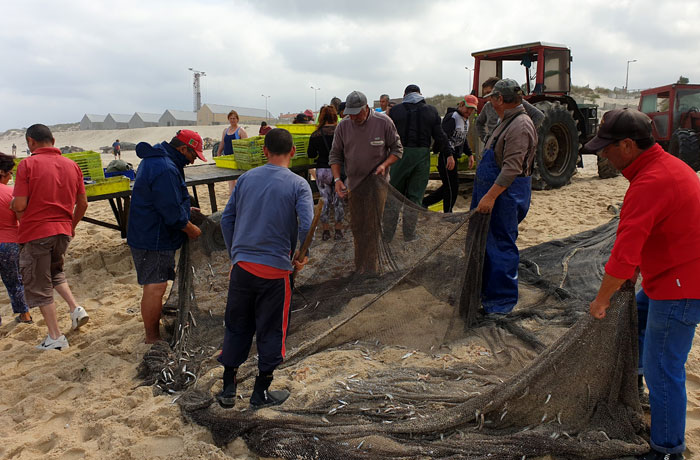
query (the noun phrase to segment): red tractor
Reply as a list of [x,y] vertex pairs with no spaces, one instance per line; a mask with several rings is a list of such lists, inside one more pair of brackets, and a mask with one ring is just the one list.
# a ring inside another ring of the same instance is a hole
[[[520,82],[527,101],[534,105],[545,114],[545,119],[538,131],[538,145],[533,174],[533,189],[539,189],[560,187],[569,183],[577,165],[582,166],[582,146],[596,134],[598,126],[597,106],[590,104],[579,104],[569,95],[571,84],[570,72],[572,59],[570,49],[566,46],[540,42],[512,46],[471,53],[475,59],[474,72],[473,94],[482,97],[481,86],[489,77],[512,78]],[[524,81],[515,74],[520,75],[524,68]],[[487,101],[481,99],[482,104]]]
[[681,159],[692,167],[696,171],[700,170],[700,84],[672,84],[642,91],[639,104],[639,110],[647,114],[653,121],[652,128],[655,139],[665,150]]

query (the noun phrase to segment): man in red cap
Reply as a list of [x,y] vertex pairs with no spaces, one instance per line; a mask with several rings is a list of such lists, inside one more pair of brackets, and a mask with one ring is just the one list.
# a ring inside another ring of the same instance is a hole
[[132,193],[127,236],[127,242],[131,249],[138,282],[143,288],[141,311],[145,329],[145,343],[153,343],[160,339],[159,324],[162,308],[162,301],[168,280],[174,280],[175,254],[187,237],[195,240],[201,233],[200,229],[190,222],[190,198],[185,184],[184,167],[199,158],[204,161],[202,137],[192,130],[180,130],[171,141],[152,145],[141,141],[136,147],[136,152],[141,160]]
[[620,171],[630,182],[622,207],[616,238],[598,294],[590,305],[590,314],[601,320],[610,306],[610,298],[627,279],[636,280],[638,272],[642,277],[642,291],[638,292],[639,374],[643,376],[648,388],[651,417],[650,436],[651,452],[639,458],[646,460],[670,460],[683,459],[686,412],[685,365],[697,325],[700,321],[700,182],[694,171],[682,161],[664,151],[652,138],[652,121],[644,114],[634,109],[618,109],[604,113],[597,136],[585,145],[586,150],[598,153]]

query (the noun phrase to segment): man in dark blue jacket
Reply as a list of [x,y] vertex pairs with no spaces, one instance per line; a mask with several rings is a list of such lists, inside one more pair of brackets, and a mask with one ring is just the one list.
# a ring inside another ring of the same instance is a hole
[[[403,102],[390,110],[389,115],[395,125],[404,148],[403,157],[391,166],[390,184],[409,200],[418,206],[422,206],[425,190],[429,180],[430,168],[430,146],[435,141],[436,150],[441,150],[446,156],[453,157],[453,151],[441,126],[441,120],[436,108],[426,103],[417,85],[411,84],[406,87]],[[399,209],[393,209],[396,205],[389,201],[385,210],[383,230],[384,239],[388,241],[392,240],[397,224]],[[416,211],[405,206],[403,222],[403,236],[405,241],[414,241],[418,236],[415,230],[417,219]]]
[[190,222],[190,201],[184,178],[184,167],[198,158],[205,162],[200,134],[190,130],[180,130],[171,141],[152,145],[141,141],[136,147],[136,152],[141,160],[132,193],[127,236],[137,274],[138,283],[143,286],[141,309],[145,330],[145,342],[150,344],[160,339],[159,324],[162,308],[162,300],[169,280],[174,280],[175,254],[187,237],[195,239],[201,234],[200,229]]

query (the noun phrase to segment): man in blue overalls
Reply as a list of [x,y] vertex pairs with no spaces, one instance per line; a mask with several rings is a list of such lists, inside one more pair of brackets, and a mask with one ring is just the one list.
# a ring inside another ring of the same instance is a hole
[[483,213],[491,213],[484,265],[482,293],[482,304],[486,314],[508,314],[518,301],[518,275],[519,253],[516,243],[519,223],[524,219],[530,206],[531,190],[531,172],[537,146],[537,134],[533,123],[522,105],[522,91],[517,82],[511,79],[502,79],[496,83],[492,92],[484,97],[488,98],[501,120],[488,138],[477,170],[472,199],[471,208]]

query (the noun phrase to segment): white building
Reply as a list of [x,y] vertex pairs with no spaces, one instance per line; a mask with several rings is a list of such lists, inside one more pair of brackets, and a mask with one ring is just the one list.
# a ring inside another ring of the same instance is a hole
[[197,112],[175,110],[167,109],[160,117],[158,122],[159,126],[195,126],[197,123]]
[[135,112],[131,118],[128,123],[128,128],[136,128],[155,127],[159,126],[159,120],[161,115],[159,114],[139,112]]
[[109,113],[106,117],[104,121],[104,129],[110,130],[119,129],[129,129],[129,122],[132,116],[127,114],[117,114]]
[[85,114],[80,122],[80,130],[100,130],[104,129],[104,123],[106,116],[104,115],[89,114]]

